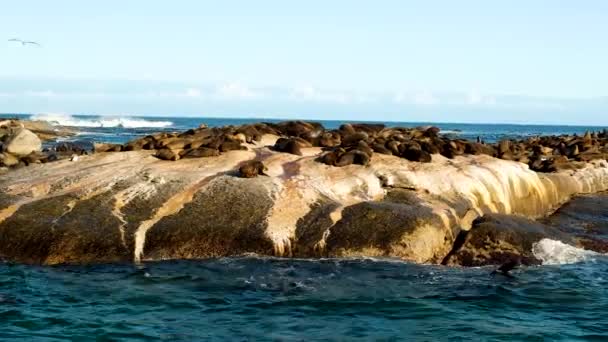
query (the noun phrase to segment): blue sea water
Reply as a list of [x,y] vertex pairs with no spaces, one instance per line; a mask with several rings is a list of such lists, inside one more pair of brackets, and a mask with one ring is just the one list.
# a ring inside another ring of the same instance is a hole
[[[515,270],[513,278],[489,275],[493,268],[457,268],[403,263],[395,260],[353,259],[303,260],[249,257],[185,261],[148,262],[140,265],[127,264],[47,267],[0,263],[0,340],[33,341],[214,341],[353,341],[445,341],[575,341],[608,341],[608,257],[597,255],[579,263],[525,267]],[[79,116],[33,117],[80,127],[80,134],[72,139],[122,143],[135,137],[159,131],[179,131],[205,124],[216,126],[261,121],[257,119],[239,119],[134,117],[126,118]],[[487,141],[538,135],[581,134],[588,130],[600,130],[604,127],[502,125],[434,123],[446,132],[467,139],[474,139],[478,136]],[[386,123],[391,126],[419,126],[427,123]],[[341,121],[321,121],[328,128],[337,128]]]
[[141,265],[113,265],[44,267],[0,264],[0,339],[47,341],[150,341],[155,340],[178,341],[355,341],[448,341],[563,341],[586,340],[606,341],[608,334],[608,262],[601,258],[571,265],[525,267],[515,271],[513,278],[489,275],[492,268],[456,268],[410,264],[389,260],[294,260],[270,258],[245,257],[190,261],[154,262]]

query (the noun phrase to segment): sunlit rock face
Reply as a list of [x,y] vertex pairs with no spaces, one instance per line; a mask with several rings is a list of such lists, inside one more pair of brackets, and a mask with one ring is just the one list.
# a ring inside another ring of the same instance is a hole
[[[533,172],[524,164],[483,155],[456,156],[453,160],[433,153],[431,163],[421,163],[375,152],[369,165],[330,166],[317,161],[322,151],[316,147],[301,147],[301,155],[278,152],[270,148],[278,137],[266,134],[260,141],[242,144],[248,149],[229,151],[213,157],[165,161],[155,157],[155,152],[144,150],[83,156],[76,162],[64,160],[42,165],[33,165],[4,174],[0,180],[0,258],[22,262],[47,264],[132,261],[183,258],[200,258],[251,253],[289,257],[333,257],[372,256],[395,257],[418,263],[441,263],[449,255],[460,232],[470,229],[475,219],[489,213],[514,214],[533,219],[545,217],[577,194],[608,190],[608,164],[604,161],[592,161],[583,168],[547,174]],[[264,174],[254,178],[240,178],[237,171],[241,164],[254,159],[262,161],[267,169]],[[463,259],[453,258],[451,264],[466,264]]]

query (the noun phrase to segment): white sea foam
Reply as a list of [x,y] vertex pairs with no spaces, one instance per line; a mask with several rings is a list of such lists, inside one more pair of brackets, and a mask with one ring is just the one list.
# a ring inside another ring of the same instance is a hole
[[157,128],[168,127],[174,124],[170,121],[157,121],[124,117],[93,117],[85,119],[63,114],[42,114],[32,115],[30,119],[35,120],[47,121],[53,125],[77,127],[103,127],[144,128]]
[[577,248],[559,241],[548,239],[545,238],[534,244],[532,250],[533,255],[540,260],[541,260],[543,265],[555,265],[576,263],[589,260],[599,255],[598,253],[579,248]]

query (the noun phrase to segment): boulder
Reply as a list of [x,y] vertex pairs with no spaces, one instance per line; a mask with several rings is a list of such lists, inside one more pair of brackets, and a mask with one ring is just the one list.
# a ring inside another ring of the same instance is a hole
[[571,236],[557,229],[521,216],[501,214],[489,214],[475,220],[470,230],[461,232],[453,249],[444,260],[444,264],[453,265],[472,266],[499,265],[515,258],[523,264],[532,265],[541,263],[532,253],[532,248],[535,243],[545,238],[561,241],[570,244],[576,243]]
[[542,223],[549,225],[575,237],[580,247],[602,253],[608,253],[608,193],[599,193],[601,194],[579,196],[575,198],[561,207],[550,216],[541,220]]
[[8,153],[0,153],[0,165],[6,166],[9,167],[19,164],[19,159],[12,155]]
[[23,128],[21,128],[14,131],[9,135],[4,144],[4,149],[8,152],[14,155],[19,156],[25,156],[31,154],[29,153],[40,151],[42,146],[40,138],[32,132]]

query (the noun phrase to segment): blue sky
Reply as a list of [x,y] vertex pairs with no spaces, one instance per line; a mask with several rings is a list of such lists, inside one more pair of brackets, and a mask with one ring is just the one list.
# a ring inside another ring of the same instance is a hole
[[[103,114],[245,116],[394,120],[417,121],[555,123],[608,125],[608,46],[605,42],[608,29],[608,1],[354,1],[178,1],[37,1],[19,0],[0,4],[0,83],[0,112],[53,112]],[[6,40],[16,37],[40,42],[42,47],[22,46]]]

